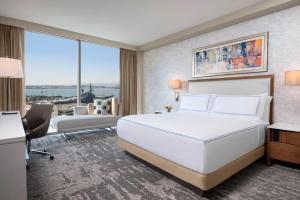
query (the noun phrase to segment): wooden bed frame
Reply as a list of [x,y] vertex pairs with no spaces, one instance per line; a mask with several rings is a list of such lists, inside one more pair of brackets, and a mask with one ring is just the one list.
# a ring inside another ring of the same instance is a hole
[[205,174],[199,173],[177,164],[173,162],[161,157],[124,140],[118,137],[118,145],[122,148],[128,152],[157,167],[173,175],[178,178],[183,180],[199,188],[204,191],[209,190],[249,165],[264,155],[265,148],[264,145],[248,153],[228,164],[209,174]]
[[[195,186],[203,191],[207,191],[211,189],[241,170],[245,168],[258,159],[262,157],[265,153],[265,144],[259,147],[252,151],[251,151],[237,159],[213,172],[208,174],[203,174],[192,170],[175,163],[157,155],[150,152],[125,140],[118,138],[118,145],[122,148],[128,152],[149,163],[161,169],[178,178]],[[230,80],[253,79],[270,79],[270,84],[269,92],[272,97],[274,94],[274,75],[259,75],[255,76],[245,76],[233,77],[206,79],[192,80],[188,82],[203,81],[221,81]],[[270,123],[272,122],[273,108],[273,100],[270,106]]]

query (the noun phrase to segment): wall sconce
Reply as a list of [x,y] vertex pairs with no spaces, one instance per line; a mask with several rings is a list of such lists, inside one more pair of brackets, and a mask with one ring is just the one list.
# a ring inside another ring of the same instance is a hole
[[175,100],[178,101],[179,99],[179,91],[181,88],[182,83],[181,80],[169,80],[168,82],[168,86],[169,88],[174,90],[175,96]]
[[300,85],[300,70],[295,70],[291,71],[286,71],[285,74],[285,85]]

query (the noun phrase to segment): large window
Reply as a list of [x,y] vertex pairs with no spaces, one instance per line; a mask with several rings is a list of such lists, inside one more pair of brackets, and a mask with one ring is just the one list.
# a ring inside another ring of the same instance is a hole
[[[73,107],[77,104],[78,84],[79,76],[81,80],[80,102],[84,104],[93,102],[93,98],[105,98],[119,95],[119,49],[115,48],[106,47],[94,44],[82,42],[81,55],[78,55],[79,41],[58,37],[37,33],[25,32],[25,66],[26,104],[28,110],[32,103],[50,103],[54,104],[54,111],[53,115],[73,115]],[[78,56],[81,56],[81,70],[82,74],[78,74],[79,61]]]
[[101,98],[118,97],[119,95],[119,49],[99,45],[90,43],[82,42],[81,47],[81,77],[82,103],[91,103],[93,98]]

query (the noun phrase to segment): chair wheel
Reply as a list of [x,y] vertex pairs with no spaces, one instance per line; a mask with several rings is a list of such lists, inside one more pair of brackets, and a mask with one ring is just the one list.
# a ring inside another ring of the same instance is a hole
[[50,160],[54,160],[54,156],[52,155],[50,155]]

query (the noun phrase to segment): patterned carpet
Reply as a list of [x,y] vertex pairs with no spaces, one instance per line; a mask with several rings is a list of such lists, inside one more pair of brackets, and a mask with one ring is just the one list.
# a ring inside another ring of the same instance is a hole
[[[62,137],[55,135],[39,139],[33,142],[33,147],[38,148],[45,146],[55,154],[55,160],[51,161],[46,157],[39,155],[34,155],[30,161],[30,170],[27,171],[28,193],[28,199],[48,200],[59,199],[66,200],[70,199],[81,200],[93,200],[97,199],[114,200],[157,200],[161,199],[172,200],[192,200],[201,199],[197,189],[153,167],[151,167],[143,162],[125,153],[116,144],[116,133],[107,131],[96,131],[96,132],[73,134],[70,140],[65,141]],[[232,199],[236,200],[241,199],[300,199],[300,170],[276,164],[268,168],[263,162],[258,161],[207,193],[203,199]]]

